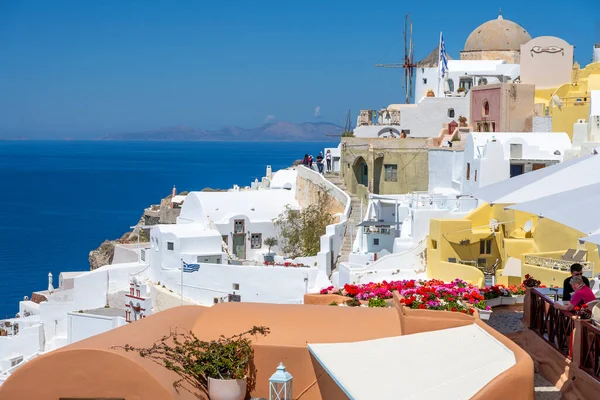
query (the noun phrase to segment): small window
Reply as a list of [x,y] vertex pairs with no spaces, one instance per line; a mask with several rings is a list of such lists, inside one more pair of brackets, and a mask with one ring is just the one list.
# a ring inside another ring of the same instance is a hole
[[467,163],[466,170],[466,180],[470,180],[470,163]]
[[174,243],[172,242],[167,242],[167,250],[173,251],[174,249]]
[[260,249],[262,246],[262,234],[260,233],[254,233],[252,234],[251,235],[251,249]]
[[489,240],[480,240],[480,254],[484,254],[487,255],[491,254],[491,250],[492,240],[488,239]]
[[536,163],[535,162],[532,166],[532,170],[534,171],[540,169],[545,168],[546,164]]
[[246,232],[245,231],[245,224],[244,220],[235,220],[234,223],[234,233],[238,234]]
[[219,298],[215,297],[213,299],[213,303],[216,304],[220,303],[219,302]]
[[232,287],[234,291],[235,290],[239,290],[239,284],[237,283],[233,283]]
[[384,165],[385,176],[384,179],[386,181],[393,182],[397,182],[397,165],[393,165],[389,164],[390,165]]
[[486,100],[484,100],[483,105],[483,116],[489,116],[490,112],[489,102]]
[[423,84],[427,84],[427,78],[423,78]]
[[476,183],[477,179],[477,170],[475,170],[474,173],[474,180]]
[[435,240],[431,240],[432,249],[435,249],[433,250],[437,249],[437,241]]
[[373,240],[373,244],[376,246],[380,245],[379,244],[379,238],[374,238]]
[[453,108],[449,108],[447,114],[449,119],[450,118],[454,118],[455,116],[455,112]]

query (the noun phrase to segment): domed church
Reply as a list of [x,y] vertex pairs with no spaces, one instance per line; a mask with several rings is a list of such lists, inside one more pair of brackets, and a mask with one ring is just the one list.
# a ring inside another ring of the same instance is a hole
[[520,46],[528,42],[532,39],[528,32],[520,25],[512,21],[504,19],[501,12],[497,19],[486,22],[476,28],[468,37],[465,43],[464,49],[460,53],[460,60],[504,60],[510,64],[520,64]]

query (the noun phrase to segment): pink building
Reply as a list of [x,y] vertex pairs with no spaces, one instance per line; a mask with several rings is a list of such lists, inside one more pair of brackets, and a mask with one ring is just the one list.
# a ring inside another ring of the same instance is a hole
[[473,87],[471,91],[471,101],[470,110],[472,125],[475,131],[480,132],[531,132],[534,110],[535,86],[526,84],[501,83]]

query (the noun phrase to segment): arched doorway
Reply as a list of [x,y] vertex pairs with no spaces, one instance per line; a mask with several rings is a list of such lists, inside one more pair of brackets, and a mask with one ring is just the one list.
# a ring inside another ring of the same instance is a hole
[[396,128],[386,128],[379,131],[378,136],[380,138],[400,138],[401,134]]
[[353,170],[356,182],[365,186],[368,187],[368,166],[366,162],[363,157],[358,157],[355,161],[353,166]]

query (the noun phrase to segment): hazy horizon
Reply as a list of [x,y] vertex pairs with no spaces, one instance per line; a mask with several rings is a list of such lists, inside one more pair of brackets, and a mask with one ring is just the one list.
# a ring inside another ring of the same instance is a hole
[[[404,101],[403,70],[374,68],[375,63],[395,63],[404,57],[403,31],[405,14],[410,12],[413,23],[414,60],[422,60],[437,46],[441,29],[450,56],[456,60],[469,34],[482,23],[497,18],[501,5],[503,17],[522,25],[532,37],[547,35],[557,36],[576,46],[575,59],[583,66],[590,62],[594,41],[600,42],[600,23],[594,9],[599,8],[597,0],[582,0],[575,3],[547,0],[542,7],[523,8],[523,1],[505,0],[500,4],[466,0],[462,3],[452,18],[442,1],[409,3],[384,0],[371,7],[355,0],[304,0],[247,2],[240,0],[224,0],[219,2],[116,0],[0,1],[0,46],[3,60],[0,64],[0,137],[92,138],[107,134],[144,131],[179,125],[212,130],[231,125],[249,128],[271,121],[310,122],[327,121],[343,126],[349,108],[354,121],[360,109],[376,109]],[[564,15],[577,15],[577,29],[564,19]]]

